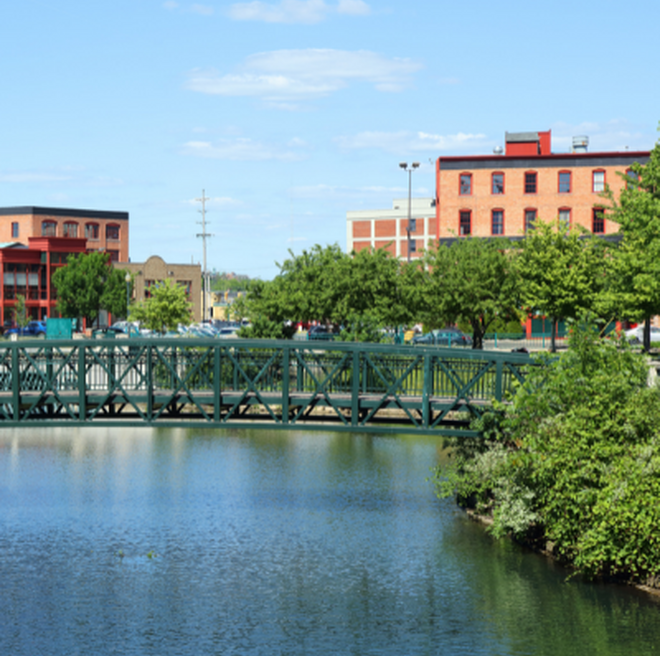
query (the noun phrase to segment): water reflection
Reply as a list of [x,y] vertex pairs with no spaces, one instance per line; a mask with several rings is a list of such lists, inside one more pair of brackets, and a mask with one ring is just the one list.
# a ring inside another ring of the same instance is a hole
[[465,654],[649,654],[660,636],[655,602],[626,590],[564,583],[565,571],[504,541],[496,542],[464,517],[450,501],[437,501],[426,478],[443,453],[432,439],[245,431],[239,433],[174,430],[54,430],[46,431],[5,431],[0,441],[0,655],[99,654]]

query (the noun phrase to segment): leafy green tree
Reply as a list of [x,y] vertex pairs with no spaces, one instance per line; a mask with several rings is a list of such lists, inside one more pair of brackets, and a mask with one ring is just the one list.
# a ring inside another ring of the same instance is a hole
[[27,311],[26,300],[24,295],[18,294],[16,297],[16,301],[13,312],[14,319],[17,325],[22,328],[26,326],[29,321]]
[[521,278],[523,306],[529,310],[550,317],[552,322],[551,351],[556,352],[557,323],[560,319],[575,318],[585,311],[595,311],[605,283],[607,258],[605,242],[594,237],[588,239],[575,230],[568,232],[557,230],[552,223],[536,222],[534,229],[527,233],[520,244],[520,253],[517,259],[517,267]]
[[432,326],[463,321],[471,325],[474,349],[483,349],[483,336],[497,319],[507,321],[519,316],[520,292],[511,243],[507,240],[499,239],[459,238],[449,246],[441,244],[426,253],[425,262],[427,269],[423,297],[420,301],[425,324]]
[[52,280],[58,296],[57,309],[63,317],[73,318],[84,317],[89,327],[94,323],[102,309],[116,316],[126,316],[126,288],[123,273],[111,266],[109,254],[100,252],[89,253],[69,256],[67,265],[57,270],[53,275]]
[[621,229],[622,240],[618,248],[614,250],[611,262],[611,284],[608,289],[607,304],[619,317],[637,321],[645,321],[643,347],[647,352],[650,347],[650,318],[660,313],[660,140],[651,152],[649,162],[644,165],[637,163],[632,165],[632,176],[625,175],[626,183],[617,201],[609,188],[604,195],[612,202],[608,218],[618,223]]
[[151,297],[131,307],[130,320],[137,321],[147,328],[160,333],[164,333],[168,330],[176,330],[179,324],[188,325],[191,321],[191,304],[188,300],[185,288],[169,278],[151,287]]

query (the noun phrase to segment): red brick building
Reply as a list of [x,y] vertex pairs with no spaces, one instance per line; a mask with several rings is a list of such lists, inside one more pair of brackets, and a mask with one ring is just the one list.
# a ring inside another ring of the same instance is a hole
[[29,237],[27,246],[18,242],[7,244],[0,244],[0,271],[2,275],[2,284],[0,288],[0,327],[13,322],[16,300],[19,295],[24,297],[28,318],[33,321],[58,316],[55,310],[57,299],[51,280],[55,270],[66,264],[69,255],[83,253],[87,250],[84,238],[44,237]]
[[439,157],[436,164],[436,234],[439,239],[470,235],[479,237],[496,236],[521,237],[535,220],[555,221],[564,226],[579,225],[596,234],[610,234],[618,231],[618,226],[609,220],[603,206],[608,203],[599,195],[608,184],[616,196],[625,183],[618,173],[626,173],[634,162],[647,163],[649,151],[587,152],[587,137],[576,137],[573,141],[573,153],[551,153],[551,132],[506,133],[505,149],[498,149],[491,155],[479,156]]
[[30,207],[10,207],[0,208],[0,243],[10,243],[19,242],[27,246],[30,237],[57,237],[85,239],[85,248],[86,252],[97,251],[109,252],[112,262],[129,262],[129,249],[128,212],[68,209],[64,208]]

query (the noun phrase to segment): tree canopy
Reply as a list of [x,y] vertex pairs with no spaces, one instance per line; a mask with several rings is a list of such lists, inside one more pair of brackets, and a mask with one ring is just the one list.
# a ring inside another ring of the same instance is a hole
[[520,308],[520,290],[514,262],[512,245],[508,240],[496,239],[461,238],[456,240],[449,246],[440,244],[426,253],[425,262],[427,266],[426,283],[422,299],[423,305],[422,315],[426,324],[433,326],[451,323],[462,320],[470,324],[473,335],[473,348],[483,348],[483,336],[497,319],[508,320],[518,317]]
[[176,284],[172,279],[166,279],[151,287],[151,296],[131,308],[130,315],[130,320],[139,321],[144,327],[157,332],[164,333],[168,330],[176,330],[179,324],[189,324],[191,320],[191,305],[187,298],[186,289],[182,286]]
[[57,293],[57,309],[63,317],[70,318],[84,317],[88,325],[92,325],[97,318],[101,310],[105,310],[116,316],[126,316],[126,286],[123,273],[111,266],[108,253],[98,252],[69,256],[67,264],[53,273],[52,281]]
[[556,229],[555,224],[539,222],[525,236],[520,245],[517,267],[520,279],[523,306],[529,311],[548,316],[552,321],[552,335],[551,350],[555,352],[555,340],[557,323],[559,319],[575,318],[585,311],[595,311],[599,297],[605,285],[606,265],[606,247],[603,241],[574,230],[567,232]]
[[644,165],[636,163],[631,166],[632,174],[625,174],[626,183],[617,201],[609,188],[604,195],[612,202],[608,218],[621,225],[622,241],[614,252],[610,267],[610,284],[608,288],[607,302],[612,312],[623,318],[638,321],[646,320],[647,326],[644,337],[644,349],[649,350],[649,319],[660,312],[660,140],[651,152],[649,162]]

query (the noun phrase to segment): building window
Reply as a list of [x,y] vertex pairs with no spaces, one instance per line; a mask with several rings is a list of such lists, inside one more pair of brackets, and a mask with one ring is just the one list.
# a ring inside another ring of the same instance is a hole
[[412,218],[409,221],[409,231],[412,232],[416,232],[416,219]]
[[593,171],[592,178],[593,184],[592,182],[593,192],[596,193],[602,193],[605,189],[605,171]]
[[459,234],[462,236],[466,236],[471,235],[471,211],[460,211],[459,216]]
[[65,222],[63,225],[63,236],[66,237],[77,238],[78,234],[78,224],[74,222]]
[[91,240],[99,240],[99,225],[95,223],[89,223],[85,225],[85,235],[86,239]]
[[106,227],[106,240],[120,240],[120,226],[113,224],[107,224]]
[[110,258],[110,262],[114,263],[119,262],[119,251],[115,250],[107,250],[108,255],[109,254]]
[[626,185],[628,190],[634,190],[638,185],[639,177],[637,173],[631,169],[626,169],[626,176],[628,180]]
[[407,243],[409,243],[409,251],[411,254],[416,252],[416,240],[411,240]]
[[12,222],[11,229],[11,234],[12,238],[18,238],[19,236],[19,223],[17,222]]
[[558,226],[560,233],[564,234],[568,234],[570,232],[571,218],[571,210],[568,208],[560,208],[558,214]]
[[55,237],[57,232],[57,222],[47,220],[42,222],[42,236],[49,237]]
[[571,172],[564,171],[558,173],[558,189],[559,193],[571,193]]
[[492,174],[492,194],[497,195],[504,194],[504,173],[498,172]]
[[525,172],[525,194],[537,194],[537,172]]
[[535,224],[537,217],[537,209],[526,209],[524,214],[525,224],[525,232],[531,231],[535,228]]
[[491,231],[492,235],[504,235],[504,212],[500,209],[496,210],[492,210],[491,219]]
[[472,174],[461,174],[459,177],[459,195],[472,195]]
[[603,234],[605,231],[605,210],[602,208],[594,208],[592,211],[592,232],[595,234]]

